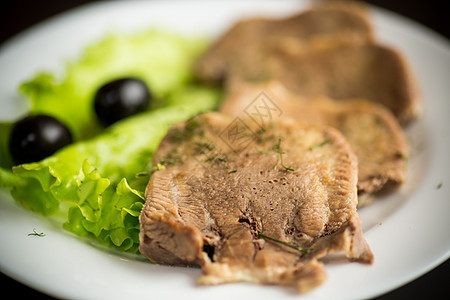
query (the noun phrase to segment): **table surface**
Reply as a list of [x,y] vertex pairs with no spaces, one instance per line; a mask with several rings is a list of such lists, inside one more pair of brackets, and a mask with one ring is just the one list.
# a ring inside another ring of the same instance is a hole
[[[26,1],[2,0],[0,3],[0,45],[8,39],[33,25],[57,14],[92,1],[82,0],[46,0],[44,5],[42,1]],[[403,1],[381,0],[367,0],[365,2],[393,11],[416,21],[437,32],[446,38],[450,38],[450,23],[448,17],[450,10],[450,0],[413,0]],[[429,298],[435,299],[442,298],[448,291],[448,284],[441,284],[447,279],[450,272],[450,260],[448,260],[441,265],[417,279],[403,286],[381,296],[376,298],[381,300],[396,299],[415,299],[420,295],[426,294]],[[12,295],[16,298],[24,297],[28,297],[32,299],[51,299],[51,297],[28,287],[0,273],[0,282],[4,294]]]

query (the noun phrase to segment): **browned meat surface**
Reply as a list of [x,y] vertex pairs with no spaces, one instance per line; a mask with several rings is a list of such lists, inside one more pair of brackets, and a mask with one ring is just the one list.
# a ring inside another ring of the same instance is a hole
[[196,68],[197,75],[202,79],[208,81],[222,81],[227,74],[231,65],[238,65],[251,57],[258,56],[260,51],[270,42],[276,43],[285,38],[294,38],[306,42],[317,37],[342,35],[346,34],[357,35],[367,39],[372,39],[372,30],[364,7],[355,3],[335,3],[317,5],[308,10],[287,18],[280,19],[258,18],[249,19],[238,22],[227,31],[205,54],[199,61]]
[[342,38],[323,41],[307,49],[298,42],[291,40],[274,46],[271,53],[264,58],[265,63],[254,61],[248,61],[248,69],[240,68],[240,77],[247,79],[255,79],[260,78],[262,73],[267,78],[277,79],[296,94],[308,97],[316,97],[325,96],[335,99],[342,100],[360,98],[380,103],[392,111],[401,123],[405,123],[417,117],[421,112],[421,104],[418,96],[417,89],[405,60],[400,53],[391,48],[350,38]]
[[201,79],[208,81],[229,80],[235,76],[244,80],[255,81],[274,79],[278,80],[295,93],[310,98],[325,96],[338,100],[361,98],[382,104],[389,109],[402,124],[412,120],[420,116],[422,108],[417,88],[409,66],[402,55],[393,48],[378,44],[373,39],[370,24],[361,9],[352,9],[354,5],[329,5],[305,11],[293,17],[279,20],[263,19],[244,20],[237,23],[214,44],[198,62],[196,72]]
[[[240,281],[293,286],[300,292],[305,292],[321,284],[326,278],[322,263],[317,259],[331,252],[343,252],[350,260],[371,264],[373,256],[362,234],[360,220],[356,212],[357,198],[356,186],[357,178],[357,160],[350,147],[338,131],[329,127],[312,127],[287,119],[268,122],[264,128],[250,119],[230,117],[219,113],[208,113],[174,126],[163,140],[155,156],[154,164],[158,170],[152,175],[146,191],[146,202],[140,216],[140,252],[155,262],[173,265],[198,265],[202,267],[201,284],[215,284]],[[302,247],[302,251],[295,250],[279,241]]]
[[356,100],[345,102],[339,102],[323,99],[317,103],[320,112],[324,115],[328,125],[338,128],[344,135],[354,151],[358,158],[359,163],[358,168],[358,190],[362,193],[373,193],[385,189],[396,187],[405,182],[407,173],[407,166],[406,162],[409,152],[408,142],[403,131],[396,120],[389,111],[382,106],[363,100]]
[[220,111],[232,115],[246,115],[249,107],[256,104],[255,100],[261,92],[264,92],[271,101],[276,104],[281,112],[279,118],[291,117],[308,124],[328,125],[337,128],[345,137],[358,158],[358,190],[360,194],[376,192],[386,187],[397,186],[405,181],[407,172],[406,159],[408,155],[408,143],[401,127],[389,111],[382,106],[366,100],[336,101],[322,97],[311,101],[290,92],[276,81],[257,84],[236,82],[229,88],[230,92],[222,104]]

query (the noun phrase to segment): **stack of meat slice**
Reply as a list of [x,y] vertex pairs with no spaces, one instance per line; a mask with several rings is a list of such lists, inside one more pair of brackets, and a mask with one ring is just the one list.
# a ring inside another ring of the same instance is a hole
[[286,19],[250,19],[239,22],[233,26],[198,60],[195,73],[203,80],[222,83],[228,93],[221,110],[225,114],[242,115],[259,93],[265,92],[285,115],[310,124],[325,124],[338,128],[348,140],[359,159],[359,176],[358,189],[361,197],[360,206],[371,203],[373,193],[397,187],[406,180],[406,163],[408,155],[408,143],[400,125],[406,125],[421,115],[422,108],[414,78],[404,57],[391,47],[378,43],[374,37],[368,13],[360,4],[346,1],[328,1],[315,6],[309,10]]
[[325,126],[309,126],[288,118],[276,120],[264,128],[249,119],[238,119],[219,113],[207,113],[173,127],[162,142],[155,156],[155,163],[158,168],[152,176],[146,191],[146,202],[140,216],[140,252],[156,263],[175,265],[200,265],[204,271],[199,281],[203,284],[214,284],[243,281],[294,286],[300,292],[305,292],[321,284],[326,277],[322,263],[317,260],[331,252],[343,252],[350,260],[371,264],[373,256],[362,234],[360,217],[356,214],[357,196],[357,159],[344,137],[335,129]]
[[198,62],[196,68],[197,75],[203,80],[212,82],[236,80],[255,81],[264,81],[270,79],[278,80],[297,95],[308,97],[326,96],[337,100],[356,99],[364,99],[382,104],[393,112],[401,123],[406,123],[421,115],[421,104],[413,77],[403,56],[393,48],[380,44],[374,39],[368,17],[362,9],[352,3],[339,5],[326,3],[288,19],[254,19],[242,21],[236,24],[211,47]]
[[364,40],[371,41],[373,37],[372,29],[365,7],[359,5],[335,2],[314,6],[308,10],[299,13],[288,18],[276,19],[262,17],[242,20],[235,24],[217,40],[198,62],[196,70],[198,76],[205,81],[218,82],[225,80],[231,73],[230,68],[237,67],[242,64],[246,64],[248,59],[252,59],[266,52],[266,48],[270,42],[274,44],[291,39],[307,43],[326,37],[332,38],[344,36],[356,36]]
[[369,203],[372,195],[389,187],[397,187],[406,180],[406,160],[408,156],[408,143],[401,126],[420,116],[422,110],[415,84],[406,61],[396,50],[378,43],[374,37],[367,10],[358,3],[329,1],[290,17],[282,19],[255,18],[238,22],[222,35],[198,61],[195,71],[200,80],[223,85],[227,93],[219,113],[208,113],[172,127],[155,154],[153,163],[155,170],[146,189],[146,203],[141,213],[140,252],[156,263],[175,265],[193,265],[202,267],[201,284],[215,284],[240,281],[295,286],[299,292],[305,292],[321,284],[326,276],[320,258],[331,252],[343,252],[349,260],[371,264],[374,256],[364,238],[356,208]]
[[339,130],[345,137],[358,158],[358,178],[359,206],[370,204],[373,199],[370,195],[381,190],[391,189],[400,185],[406,180],[408,148],[408,143],[403,131],[393,114],[382,105],[369,101],[361,99],[342,101],[334,100],[324,97],[306,98],[298,96],[288,90],[276,80],[263,83],[236,82],[230,87],[228,96],[219,110],[227,114],[244,117],[249,113],[248,108],[258,102],[258,97],[262,92],[266,96],[271,105],[275,105],[280,112],[279,115],[273,114],[272,119],[289,117],[294,118],[306,124],[331,126]]

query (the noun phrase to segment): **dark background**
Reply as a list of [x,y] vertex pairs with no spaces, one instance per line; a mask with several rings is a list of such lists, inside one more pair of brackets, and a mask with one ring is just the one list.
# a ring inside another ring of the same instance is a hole
[[[94,1],[77,0],[16,1],[11,0],[0,0],[0,45],[13,36],[41,21],[67,10]],[[367,0],[366,2],[390,10],[414,20],[439,33],[446,38],[450,38],[450,0]],[[450,260],[447,261],[425,275],[406,285],[377,298],[382,300],[395,299],[416,299],[421,298],[434,299],[444,299],[448,298],[450,271]],[[28,297],[34,299],[49,299],[50,297],[26,286],[0,273],[0,282],[4,296],[18,299]]]

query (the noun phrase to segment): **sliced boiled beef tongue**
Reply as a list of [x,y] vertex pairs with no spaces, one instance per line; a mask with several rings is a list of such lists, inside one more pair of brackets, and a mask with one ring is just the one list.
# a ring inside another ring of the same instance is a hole
[[263,49],[270,43],[276,43],[288,39],[294,39],[306,44],[315,39],[324,37],[331,38],[347,35],[356,36],[364,40],[373,40],[373,28],[366,7],[355,2],[347,1],[324,1],[316,2],[310,8],[294,15],[283,18],[266,18],[260,17],[240,20],[228,29],[205,53],[197,62],[195,70],[198,77],[204,81],[217,82],[225,79],[234,67],[256,57],[260,56]]
[[269,122],[263,127],[252,119],[236,118],[218,113],[207,113],[173,126],[161,143],[154,157],[155,170],[146,189],[146,202],[140,216],[140,252],[156,263],[175,265],[199,265],[202,269],[201,284],[215,284],[240,281],[295,286],[299,292],[305,292],[321,284],[326,277],[322,263],[317,260],[330,252],[343,252],[351,260],[371,264],[373,256],[362,234],[361,223],[356,211],[357,197],[357,160],[349,145],[338,131],[329,127],[313,127],[288,119]]
[[210,48],[198,59],[195,69],[197,77],[204,81],[226,83],[236,77],[249,81],[277,80],[298,95],[310,98],[325,96],[342,101],[350,99],[361,98],[383,105],[391,111],[401,124],[406,124],[416,119],[422,115],[423,106],[415,75],[405,56],[396,49],[378,42],[374,37],[370,19],[365,8],[352,1],[315,1],[323,4],[316,5],[293,16],[280,19],[257,18],[238,21],[212,44]]
[[283,117],[288,116],[311,125],[327,125],[338,129],[344,136],[358,158],[358,183],[359,207],[370,204],[374,197],[375,193],[392,189],[398,187],[406,181],[407,173],[407,159],[409,155],[408,141],[404,132],[396,119],[390,111],[381,105],[364,99],[357,99],[342,101],[321,97],[311,99],[303,97],[289,90],[282,84],[275,80],[271,80],[257,83],[235,80],[228,87],[228,92],[220,108],[220,112],[236,116],[245,115],[246,107],[250,106],[256,97],[263,91],[267,96],[283,113]]

